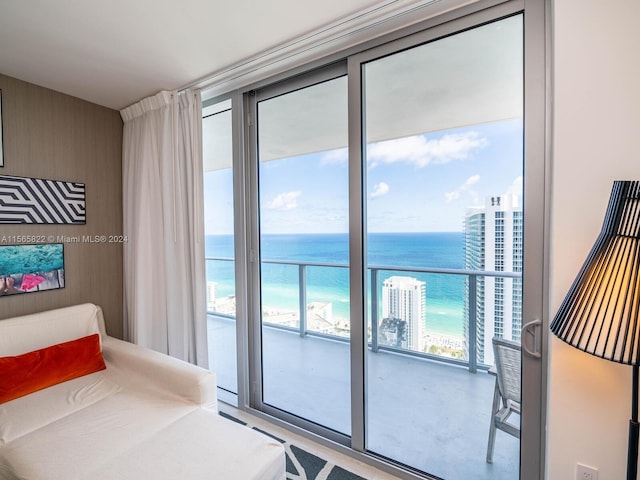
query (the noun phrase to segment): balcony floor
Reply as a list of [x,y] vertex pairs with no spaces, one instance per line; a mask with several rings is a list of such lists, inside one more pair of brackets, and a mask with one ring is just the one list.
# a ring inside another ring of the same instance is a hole
[[[367,446],[370,451],[448,480],[515,480],[519,478],[519,440],[499,430],[496,436],[493,464],[487,464],[485,460],[494,384],[494,377],[483,371],[473,375],[463,368],[395,353],[369,351],[367,355]],[[349,347],[347,343],[310,336],[302,338],[297,334],[273,328],[264,328],[264,397],[265,403],[345,433],[350,430],[349,365]],[[235,389],[235,322],[209,315],[209,330],[210,366],[217,373],[219,386]]]

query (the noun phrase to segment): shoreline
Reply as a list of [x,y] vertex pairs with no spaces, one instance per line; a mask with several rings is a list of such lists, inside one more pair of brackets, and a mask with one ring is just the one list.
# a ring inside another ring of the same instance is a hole
[[[318,315],[317,312],[324,310],[318,307],[319,302],[313,302],[308,305],[307,313],[309,330],[344,337],[344,332],[348,331],[350,323],[349,318],[338,315],[333,315],[331,311],[331,302],[322,302],[328,306],[328,315]],[[422,342],[425,347],[435,346],[459,350],[464,349],[464,334],[432,329],[425,327],[422,338]],[[264,305],[262,309],[263,319],[270,323],[293,326],[299,322],[299,312],[294,309]],[[235,296],[231,295],[215,300],[214,308],[216,312],[227,315],[235,315]]]

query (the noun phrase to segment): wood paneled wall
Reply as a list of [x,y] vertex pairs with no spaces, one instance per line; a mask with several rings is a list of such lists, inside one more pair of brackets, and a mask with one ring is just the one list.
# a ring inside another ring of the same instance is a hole
[[122,243],[92,243],[81,240],[88,236],[118,236],[122,234],[122,123],[119,112],[0,74],[0,88],[2,92],[4,167],[0,169],[0,174],[78,182],[86,184],[86,225],[0,225],[0,244],[16,244],[13,240],[16,236],[30,236],[55,237],[57,243],[64,243],[65,269],[66,283],[63,289],[0,297],[0,319],[86,302],[96,303],[103,308],[108,334],[122,338],[123,332]]

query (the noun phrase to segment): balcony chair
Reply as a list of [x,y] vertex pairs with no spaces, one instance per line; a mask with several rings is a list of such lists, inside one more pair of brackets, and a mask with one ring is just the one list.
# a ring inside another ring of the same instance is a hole
[[496,377],[491,417],[486,462],[492,463],[496,429],[499,429],[515,437],[520,439],[520,427],[507,421],[513,412],[520,415],[521,409],[521,348],[518,343],[511,341],[494,337],[492,340],[495,360],[495,367],[490,368],[489,373],[494,374]]

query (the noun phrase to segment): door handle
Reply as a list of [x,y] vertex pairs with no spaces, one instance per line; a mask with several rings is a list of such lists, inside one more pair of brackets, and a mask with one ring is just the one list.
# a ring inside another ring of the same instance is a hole
[[[542,321],[538,319],[526,323],[522,328],[521,337],[522,348],[529,356],[538,359],[542,358],[539,332],[540,333],[542,325]],[[530,336],[532,339],[533,349],[528,348],[527,340]]]

